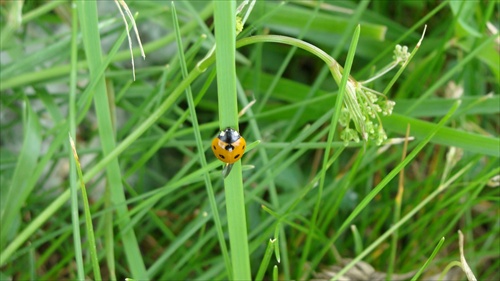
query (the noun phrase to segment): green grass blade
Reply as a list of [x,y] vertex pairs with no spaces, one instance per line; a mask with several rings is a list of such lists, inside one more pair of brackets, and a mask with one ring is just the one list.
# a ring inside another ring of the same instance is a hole
[[[217,78],[219,121],[220,128],[230,127],[234,129],[238,130],[238,111],[236,91],[235,55],[236,21],[236,5],[235,1],[214,1],[214,16],[216,35],[216,56]],[[234,165],[229,175],[224,179],[224,183],[231,255],[233,274],[232,279],[237,280],[251,280],[251,275],[247,234],[245,202],[244,197],[244,191],[242,181],[241,161],[237,161]]]
[[[34,187],[30,182],[32,178],[33,171],[37,165],[41,151],[41,130],[39,120],[37,114],[32,108],[28,99],[25,99],[23,111],[24,135],[23,142],[17,161],[13,176],[11,180],[8,190],[2,190],[2,204],[0,218],[0,225],[2,229],[0,233],[1,249],[4,249],[8,241],[15,237],[17,223],[14,223],[20,219],[20,211],[30,193]],[[0,260],[0,265],[4,263]]]
[[354,250],[356,254],[357,255],[361,253],[364,247],[363,244],[362,236],[360,234],[356,226],[357,225],[351,225],[350,228],[353,235],[354,245]]
[[429,265],[437,254],[442,246],[446,238],[442,237],[434,249],[430,257],[428,258],[424,264],[412,278],[411,281],[417,281],[420,276]]
[[[7,9],[6,14],[11,15],[1,22],[5,23],[1,26],[0,39],[0,46],[4,49],[7,44],[16,40],[12,40],[12,37],[16,30],[19,29],[22,23],[21,18],[22,20],[22,13],[24,2],[20,1],[11,1],[6,3],[5,7],[6,11]],[[3,9],[2,13],[6,12]]]
[[[358,25],[354,32],[350,47],[348,53],[345,66],[339,86],[339,94],[337,97],[335,104],[335,109],[331,119],[326,148],[323,157],[322,168],[320,173],[319,186],[317,198],[310,223],[314,226],[317,220],[323,194],[325,179],[328,163],[330,156],[331,145],[333,141],[333,136],[336,131],[336,129],[341,110],[343,106],[343,101],[347,83],[352,65],[353,64],[355,52],[359,38],[360,32],[360,26]],[[302,276],[302,269],[304,268],[305,262],[308,257],[313,234],[314,227],[310,227],[305,245],[298,268],[298,272],[296,276]],[[331,65],[330,70],[333,74],[335,70]]]
[[[79,159],[73,139],[69,135],[69,140],[75,162],[82,193],[82,198],[84,205],[84,210],[87,234],[88,243],[91,261],[95,280],[102,280],[99,264],[95,238],[91,215],[90,207],[87,194],[85,185],[83,181],[83,177]],[[76,187],[74,189],[75,193],[76,193]],[[77,243],[81,243],[78,240]]]
[[61,196],[56,199],[52,204],[45,208],[43,212],[35,219],[20,233],[16,237],[0,254],[0,265],[4,265],[8,259],[35,231],[40,229],[40,228],[49,218],[53,217],[54,213],[60,208],[60,206],[67,202],[69,195],[69,190],[65,191],[66,196]]
[[[283,234],[284,228],[282,228],[282,224],[280,223],[279,222],[276,226],[274,234],[274,240],[279,240],[284,238],[279,238],[281,232],[281,234]],[[277,246],[274,251],[276,259],[278,263],[281,263],[281,255],[280,248],[281,247]]]
[[[95,1],[77,2],[79,12],[80,26],[82,30],[82,37],[85,49],[91,77],[96,77],[103,61],[100,42],[97,15],[97,5]],[[115,139],[109,100],[104,78],[100,78],[96,85],[94,98],[94,102],[97,115],[101,144],[104,156],[108,156],[115,148]],[[117,208],[117,220],[121,222],[119,226],[122,229],[126,228],[130,220],[127,207],[124,203],[126,200],[122,184],[121,172],[117,158],[113,158],[107,166],[106,170],[107,176],[107,183],[111,190],[111,201]],[[128,231],[122,234],[123,243],[130,270],[133,277],[139,279],[147,279],[147,275],[146,270],[134,231]]]
[[[104,241],[105,245],[104,246],[106,254],[107,268],[109,275],[110,280],[117,280],[116,273],[116,263],[114,251],[114,242],[113,219],[113,214],[110,212],[106,212],[104,216],[104,222],[105,226],[104,235]],[[111,198],[109,189],[106,189],[105,198],[105,208],[112,208]]]
[[[85,278],[85,273],[83,263],[83,259],[79,215],[78,192],[78,188],[76,170],[76,163],[71,146],[67,148],[70,167],[69,176],[70,180],[71,200],[71,214],[73,230],[73,237],[75,252],[76,268],[78,279],[83,281]],[[70,138],[76,139],[76,101],[77,79],[78,42],[78,16],[75,4],[71,8],[72,22],[71,47],[71,61],[70,84],[69,101],[68,118]]]
[[259,269],[255,278],[256,281],[258,281],[263,280],[264,276],[265,273],[267,269],[274,249],[277,245],[275,246],[276,239],[270,239],[267,246],[266,250],[261,262]]
[[[221,249],[226,266],[228,277],[232,276],[231,264],[225,240],[220,217],[209,173],[205,171],[204,176],[205,185],[209,200],[210,205],[213,215],[214,220]],[[207,163],[205,156],[205,150],[203,144],[197,117],[194,98],[190,86],[186,87],[186,98],[188,103],[193,129],[195,136],[196,144],[202,168],[206,169]],[[176,34],[176,38],[180,59],[180,63],[183,77],[186,79],[188,75],[188,72],[184,54],[181,35],[174,3],[173,1],[171,5],[172,9],[173,22]]]
[[57,7],[64,4],[68,2],[69,1],[53,1],[55,2],[50,2],[44,3],[35,9],[32,10],[22,15],[22,22],[25,23],[37,18],[42,15],[50,12]]
[[[461,148],[467,151],[498,157],[500,157],[500,139],[491,137],[484,136],[446,127],[443,127],[437,132],[431,140],[431,143],[439,144],[447,146],[453,146]],[[412,118],[394,113],[394,115],[383,117],[384,126],[392,131],[398,132],[403,135],[405,134],[407,124],[411,125],[411,136],[418,138],[424,138],[435,126],[433,123]]]
[[[402,200],[404,193],[404,186],[405,188],[404,179],[404,174],[405,170],[403,168],[399,174],[398,189],[396,196],[395,194],[394,201],[393,224],[399,221],[401,216]],[[394,266],[396,262],[396,258],[398,247],[399,234],[399,230],[396,229],[391,238],[390,249],[390,255],[386,274],[386,279],[390,280],[394,271]],[[402,153],[402,161],[406,156],[408,145],[408,139],[404,143]],[[405,135],[407,138],[409,135],[410,126],[408,124],[407,128],[407,132]]]

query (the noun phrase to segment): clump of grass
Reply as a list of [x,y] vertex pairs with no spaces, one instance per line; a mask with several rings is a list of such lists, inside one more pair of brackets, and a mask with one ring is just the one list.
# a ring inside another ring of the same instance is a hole
[[[0,94],[1,109],[0,198],[0,253],[1,279],[107,279],[162,280],[185,279],[308,279],[327,269],[335,269],[331,279],[351,274],[361,264],[389,278],[412,272],[411,279],[450,276],[457,264],[467,270],[458,272],[460,278],[499,279],[496,246],[499,241],[497,215],[499,160],[498,119],[500,96],[497,31],[490,27],[499,22],[495,3],[445,1],[437,5],[426,1],[395,4],[381,1],[302,3],[250,2],[237,8],[239,3],[176,2],[175,7],[156,1],[126,2],[136,20],[148,60],[137,62],[134,82],[126,40],[128,32],[114,3],[91,1],[37,3],[12,1],[0,6],[2,12]],[[218,130],[227,126],[238,129],[248,142],[247,152],[226,179],[221,178],[221,163],[212,156],[208,145]],[[82,173],[78,178],[67,133],[74,139]],[[429,26],[418,52],[414,53],[425,25]],[[83,224],[93,226],[94,240],[90,231],[79,231]],[[137,46],[131,53],[137,57],[142,53]],[[237,117],[243,107],[247,113]],[[462,95],[447,95],[450,90]]]

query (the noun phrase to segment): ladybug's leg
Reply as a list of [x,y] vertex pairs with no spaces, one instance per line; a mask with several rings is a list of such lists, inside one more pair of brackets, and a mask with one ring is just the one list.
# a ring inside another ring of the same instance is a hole
[[226,167],[225,165],[222,171],[222,175],[224,179],[225,178],[228,176],[231,171],[233,164],[226,164]]

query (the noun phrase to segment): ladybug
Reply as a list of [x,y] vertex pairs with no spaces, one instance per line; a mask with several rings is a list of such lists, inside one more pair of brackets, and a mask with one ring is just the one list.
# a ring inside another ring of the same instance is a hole
[[230,165],[238,161],[243,156],[246,146],[246,142],[244,138],[239,134],[239,132],[229,127],[227,129],[221,130],[217,137],[214,138],[212,142],[212,149],[216,157],[223,162]]

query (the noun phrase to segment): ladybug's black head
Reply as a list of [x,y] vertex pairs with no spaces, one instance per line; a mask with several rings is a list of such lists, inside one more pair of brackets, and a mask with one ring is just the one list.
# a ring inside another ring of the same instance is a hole
[[228,144],[231,144],[237,141],[241,138],[240,134],[235,130],[229,127],[224,130],[223,130],[219,133],[218,138],[222,141]]

